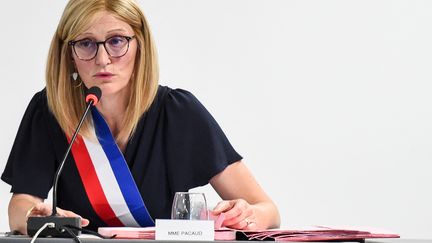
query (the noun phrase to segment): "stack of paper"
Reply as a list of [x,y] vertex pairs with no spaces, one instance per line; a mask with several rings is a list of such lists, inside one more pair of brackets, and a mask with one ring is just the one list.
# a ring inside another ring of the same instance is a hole
[[[222,228],[215,230],[215,239],[220,241],[229,240],[229,241],[236,240],[236,231],[237,233],[237,239],[244,240],[264,240],[287,241],[307,242],[310,241],[335,241],[346,240],[353,241],[374,238],[399,238],[398,234],[376,229],[368,228],[333,227],[315,226],[317,227],[311,227],[299,229],[277,229],[265,230],[243,231],[238,231],[226,228]],[[128,239],[144,239],[155,240],[155,228],[153,227],[140,228],[122,227],[101,227],[98,231],[100,234],[109,237],[115,236],[115,238]]]
[[[155,240],[155,227],[134,228],[132,227],[101,227],[98,229],[98,233],[104,236],[109,237],[116,236],[113,238],[124,239],[142,239]],[[215,240],[224,241],[224,240],[231,241],[236,239],[236,233],[234,230],[226,229],[221,229],[219,230],[215,230]]]
[[367,228],[338,227],[331,227],[317,226],[301,229],[276,229],[268,230],[246,231],[242,231],[243,237],[237,237],[241,239],[254,240],[264,240],[287,241],[307,242],[310,241],[326,241],[355,240],[353,241],[374,238],[399,238],[399,235],[382,230]]
[[[264,240],[287,241],[307,242],[310,241],[339,241],[344,240],[355,241],[372,238],[399,238],[398,234],[393,233],[383,230],[366,227],[357,228],[349,227],[333,227],[317,226],[298,229],[282,229],[260,230],[239,231],[222,227],[225,216],[223,213],[217,216],[211,216],[211,220],[214,220],[215,240],[223,241],[224,240]],[[102,235],[109,237],[115,236],[115,238],[132,239],[146,239],[155,240],[155,227],[138,228],[124,227],[101,227],[97,231]]]
[[98,229],[98,233],[104,236],[109,237],[115,236],[115,238],[128,239],[145,239],[154,240],[155,238],[155,228],[153,227],[133,228],[135,227],[101,227]]
[[[102,235],[107,237],[111,237],[115,236],[115,238],[130,239],[146,239],[155,240],[155,227],[133,228],[135,227],[100,227],[97,232]],[[225,218],[225,214],[221,213],[220,215],[216,216],[209,214],[212,221],[214,221],[215,236],[215,240],[221,240],[219,241],[228,240],[236,240],[236,231],[226,228],[222,228],[222,224]]]

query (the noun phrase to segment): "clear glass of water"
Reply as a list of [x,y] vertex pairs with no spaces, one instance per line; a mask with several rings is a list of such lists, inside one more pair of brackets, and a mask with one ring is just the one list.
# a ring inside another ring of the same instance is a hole
[[209,218],[208,214],[206,198],[204,193],[199,193],[193,192],[195,193],[185,192],[176,192],[173,202],[172,207],[171,215],[171,219],[197,220],[208,220]]

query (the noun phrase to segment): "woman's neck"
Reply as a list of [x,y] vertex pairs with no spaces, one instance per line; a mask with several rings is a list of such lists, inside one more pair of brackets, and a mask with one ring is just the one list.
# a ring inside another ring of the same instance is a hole
[[103,97],[100,102],[96,107],[102,115],[107,123],[115,139],[123,126],[123,121],[126,110],[127,104],[126,96],[120,94],[118,95],[112,95]]

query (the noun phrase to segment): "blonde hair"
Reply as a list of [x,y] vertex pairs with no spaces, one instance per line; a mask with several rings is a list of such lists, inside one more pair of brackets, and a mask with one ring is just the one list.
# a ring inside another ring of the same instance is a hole
[[[133,133],[141,116],[148,110],[156,95],[158,87],[158,79],[159,73],[155,46],[149,28],[148,24],[142,11],[134,0],[70,0],[66,6],[50,46],[46,70],[46,87],[48,102],[48,106],[66,135],[70,137],[75,129],[85,109],[85,102],[84,85],[78,86],[73,82],[71,75],[74,71],[71,50],[68,43],[84,31],[90,26],[93,16],[102,11],[106,11],[115,15],[121,20],[129,24],[132,28],[138,44],[134,67],[134,71],[128,86],[130,97],[127,102],[127,107],[123,121],[122,129],[116,137],[117,141],[126,142]],[[91,119],[87,119],[83,125],[80,134],[87,137],[92,137]]]

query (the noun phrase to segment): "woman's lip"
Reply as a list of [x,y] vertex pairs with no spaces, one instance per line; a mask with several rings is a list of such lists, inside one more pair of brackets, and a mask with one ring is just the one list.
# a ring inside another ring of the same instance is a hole
[[115,75],[111,73],[98,73],[94,75],[95,78],[100,79],[110,79]]
[[103,77],[114,76],[114,74],[107,72],[101,72],[97,73],[93,76],[99,77]]

